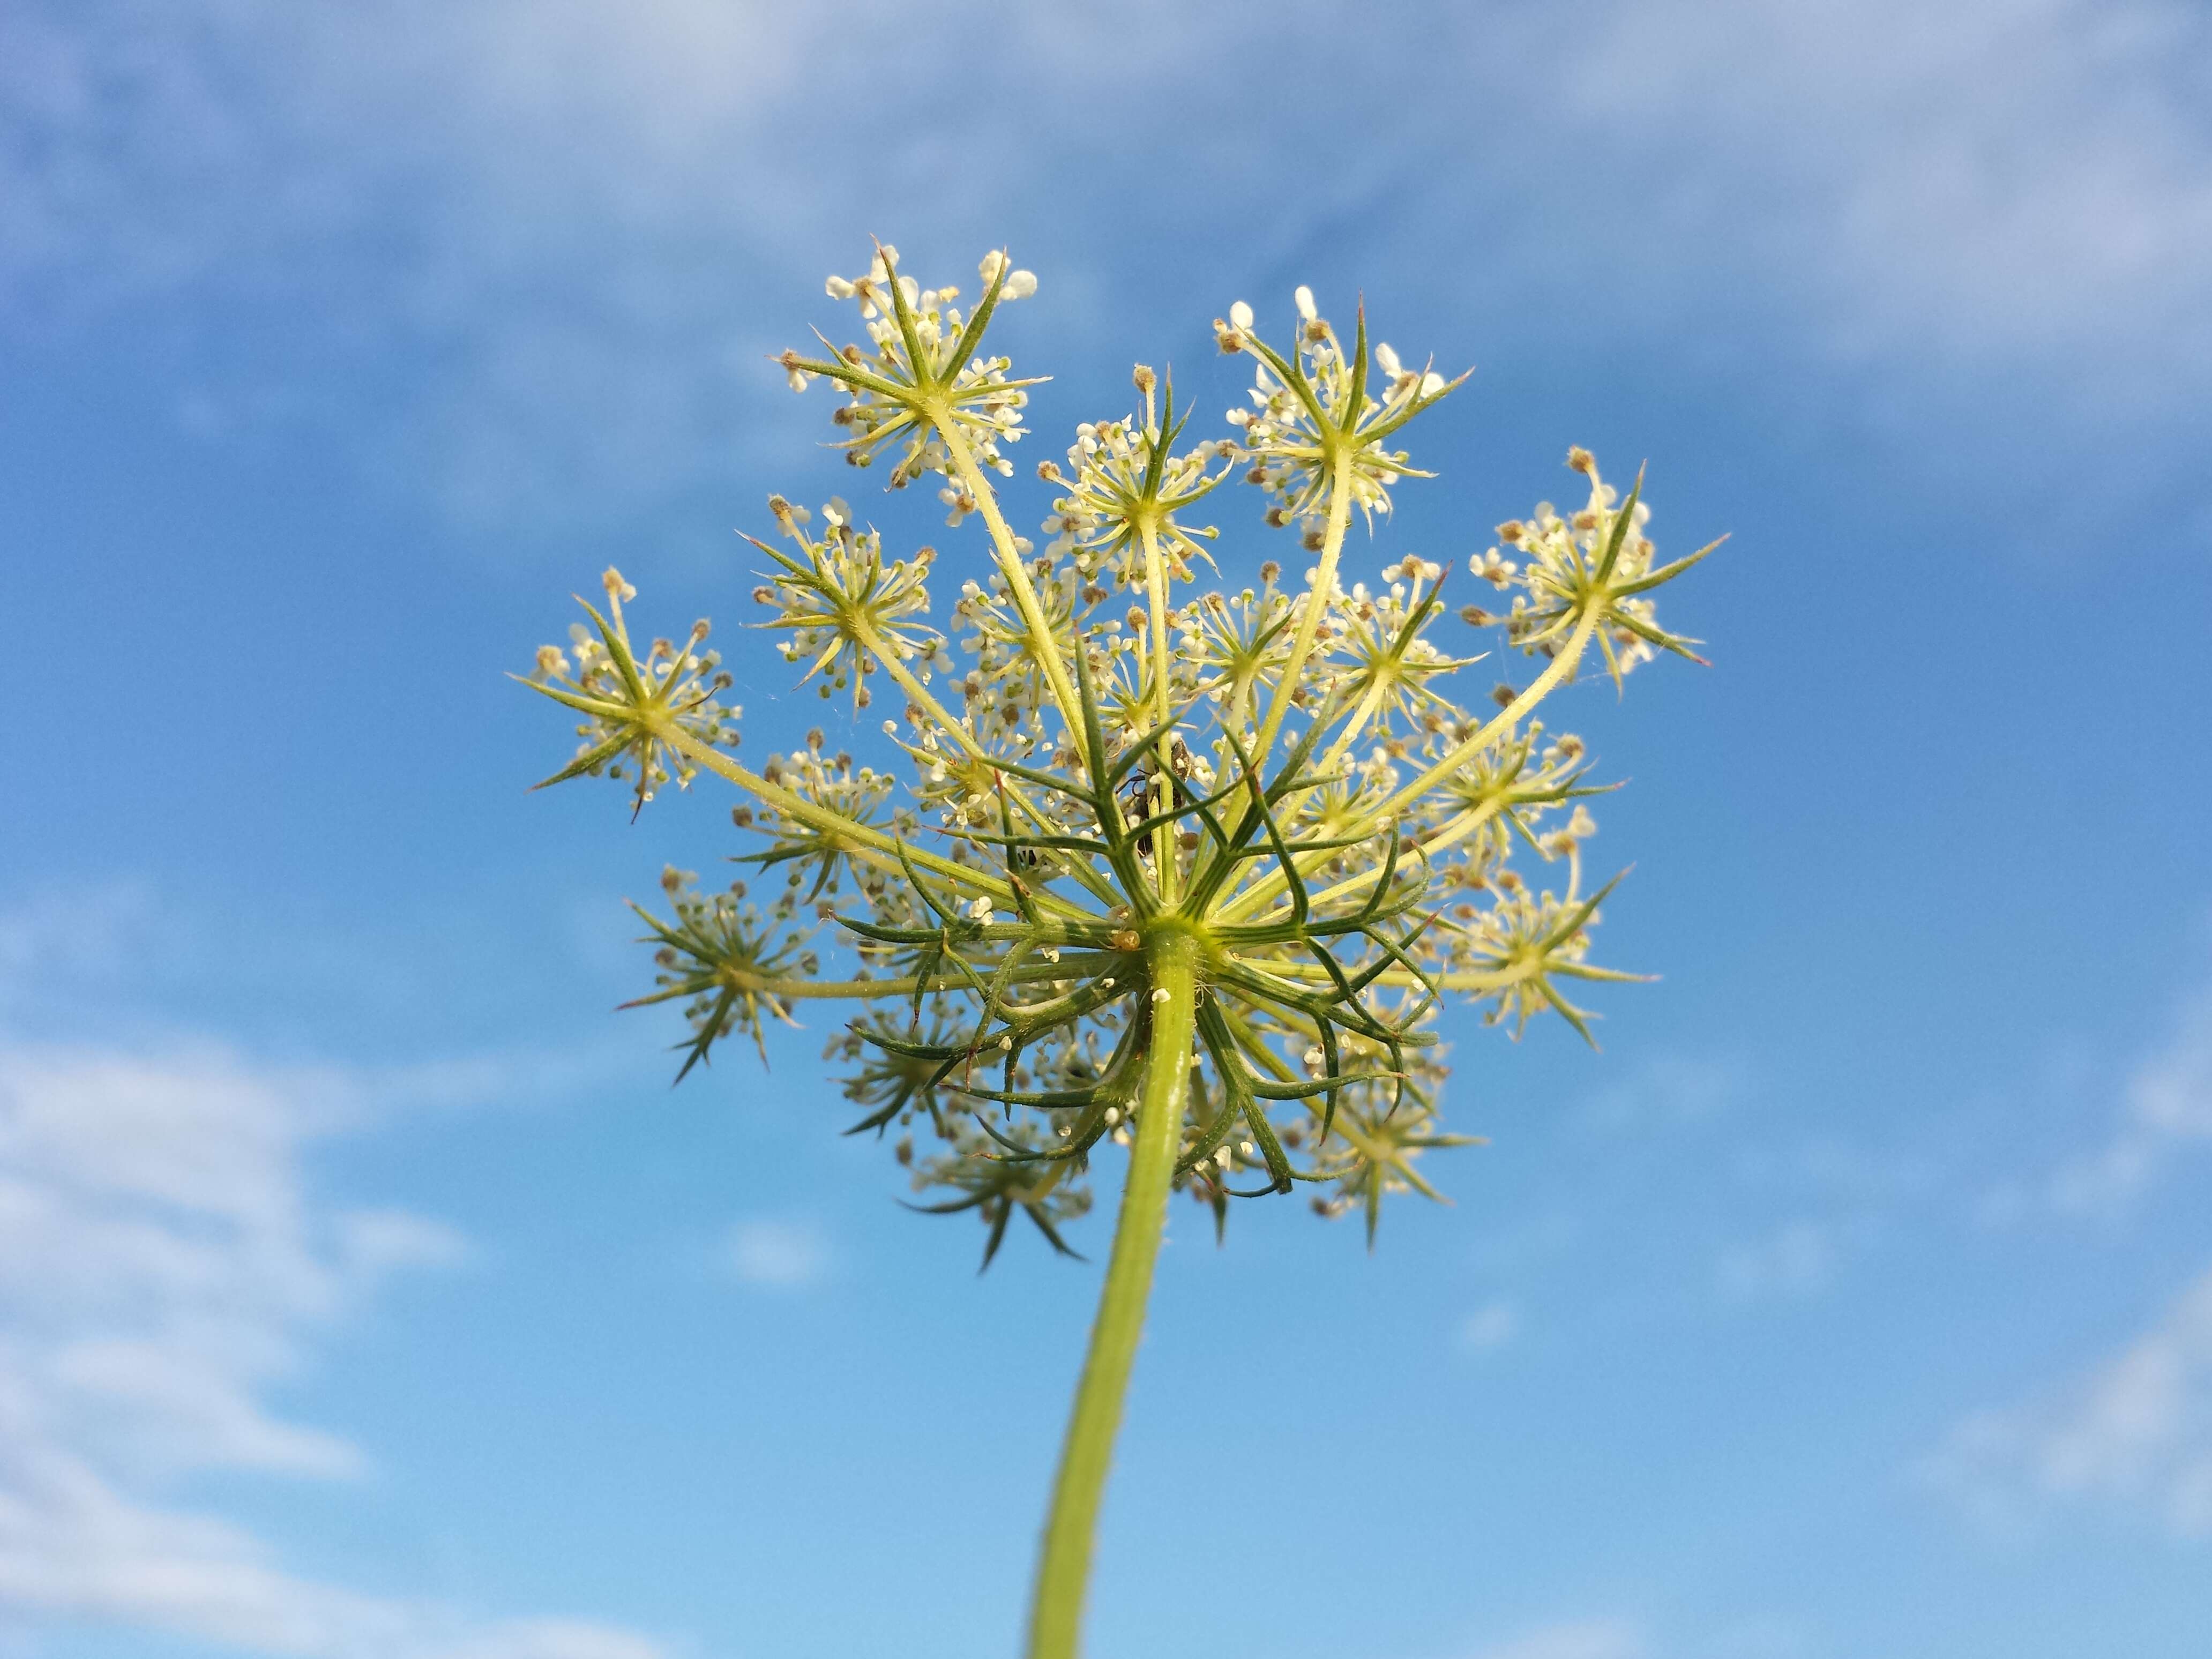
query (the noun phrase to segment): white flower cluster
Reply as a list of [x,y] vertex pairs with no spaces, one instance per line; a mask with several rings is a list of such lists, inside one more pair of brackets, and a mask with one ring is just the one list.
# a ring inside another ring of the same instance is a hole
[[[913,278],[896,272],[896,250],[880,246],[866,274],[855,279],[830,276],[825,287],[830,297],[856,301],[872,350],[849,344],[839,352],[850,401],[833,418],[853,434],[842,442],[849,462],[866,467],[886,445],[903,441],[889,483],[901,488],[933,471],[950,480],[945,493],[956,522],[975,505],[961,482],[942,425],[922,416],[916,401],[936,388],[945,421],[961,435],[979,464],[1010,477],[1012,468],[999,447],[1019,441],[1029,382],[1008,380],[1009,359],[966,356],[988,307],[1035,294],[1036,278],[1027,270],[1006,270],[1003,255],[993,252],[981,264],[986,302],[963,317],[956,288],[922,289]],[[792,351],[781,358],[792,387],[801,392],[821,370]]]
[[655,945],[656,991],[639,1000],[643,1004],[680,1000],[693,1030],[678,1080],[707,1056],[717,1040],[739,1033],[750,1037],[764,1057],[764,1024],[769,1018],[793,1024],[787,1001],[768,988],[775,982],[811,978],[820,972],[820,955],[810,945],[808,933],[791,930],[798,900],[790,891],[777,897],[765,916],[747,897],[746,884],[735,881],[726,892],[702,894],[698,890],[696,872],[665,867],[660,882],[673,914],[667,921],[638,908]]
[[1197,542],[1217,537],[1215,527],[1185,526],[1175,515],[1200,500],[1221,482],[1238,451],[1226,440],[1203,443],[1178,457],[1170,453],[1174,432],[1165,428],[1155,399],[1156,378],[1152,369],[1139,365],[1133,378],[1145,399],[1144,415],[1079,425],[1066,472],[1050,460],[1039,465],[1039,477],[1065,490],[1042,528],[1054,537],[1049,550],[1073,556],[1086,577],[1104,567],[1124,586],[1143,579],[1133,554],[1149,528],[1177,580],[1190,580],[1189,558],[1202,552]]
[[915,670],[924,680],[952,664],[941,635],[915,619],[929,614],[927,580],[935,553],[924,547],[910,560],[884,562],[879,532],[859,527],[847,502],[835,496],[823,508],[823,531],[817,538],[807,532],[812,514],[778,496],[768,503],[785,537],[798,544],[798,557],[756,540],[779,568],[752,597],[776,612],[771,625],[789,630],[778,648],[785,661],[805,665],[800,683],[821,676],[820,696],[850,686],[855,708],[866,708],[872,699],[866,681],[886,656]]
[[[795,905],[812,905],[818,919],[827,920],[848,876],[878,921],[894,926],[909,924],[918,908],[914,892],[880,868],[851,857],[855,848],[848,836],[811,829],[799,817],[771,805],[738,809],[738,826],[773,838],[770,852],[750,855],[750,861],[784,869],[787,915]],[[848,824],[873,828],[884,823],[883,809],[897,787],[895,776],[858,763],[849,751],[828,752],[826,735],[818,728],[808,732],[803,749],[769,757],[762,769],[763,780],[833,814]],[[900,835],[913,835],[915,823],[911,811],[900,808],[890,818]],[[863,947],[864,960],[874,954]]]
[[[1054,705],[1038,646],[1012,602],[1003,574],[994,570],[983,581],[967,580],[948,616],[952,626],[966,631],[961,646],[976,659],[957,683],[970,728],[990,739],[1012,743],[1025,756],[1048,740],[1044,715]],[[1090,622],[1091,605],[1078,568],[1036,557],[1031,574],[1032,588],[1056,640],[1073,640],[1093,629],[1118,632],[1119,623]]]
[[[1397,481],[1419,476],[1395,434],[1455,385],[1355,331],[1348,349],[1302,287],[1288,352],[1270,347],[1241,301],[1217,327],[1222,346],[1256,362],[1251,405],[1230,416],[1237,437],[1185,445],[1170,381],[1139,366],[1136,410],[1079,427],[1065,462],[1036,469],[1055,495],[1040,547],[1011,531],[997,486],[1031,385],[981,345],[992,309],[1036,288],[996,253],[983,261],[984,299],[966,313],[951,288],[921,288],[883,247],[864,276],[827,284],[859,307],[868,344],[784,362],[797,386],[821,376],[850,394],[836,417],[854,461],[896,446],[894,486],[939,471],[951,523],[981,517],[990,553],[933,614],[929,549],[895,561],[841,499],[812,514],[772,497],[779,532],[757,590],[787,665],[860,707],[889,693],[881,751],[907,780],[836,750],[821,732],[751,774],[711,747],[736,739],[703,631],[632,659],[620,619],[628,589],[612,572],[600,634],[540,660],[544,689],[587,717],[575,771],[641,766],[641,790],[708,766],[747,793],[734,818],[768,840],[750,860],[780,873],[782,891],[763,915],[733,899],[684,897],[664,929],[671,987],[694,998],[696,1054],[801,996],[855,997],[873,1005],[841,1044],[867,1127],[938,1135],[942,1157],[901,1161],[999,1231],[1019,1212],[1048,1232],[1081,1207],[1084,1160],[1102,1139],[1127,1139],[1150,1032],[1168,1001],[1155,946],[1182,929],[1204,945],[1190,1091],[1174,1180],[1222,1214],[1231,1196],[1320,1182],[1327,1213],[1426,1187],[1416,1164],[1437,1146],[1436,1010],[1448,994],[1474,999],[1514,1025],[1547,1008],[1582,1028],[1572,982],[1616,976],[1586,958],[1599,901],[1583,883],[1583,850],[1595,832],[1584,745],[1534,721],[1534,708],[1601,653],[1617,675],[1680,641],[1659,631],[1650,593],[1703,554],[1656,569],[1641,490],[1618,497],[1583,450],[1569,455],[1590,497],[1572,514],[1542,506],[1468,561],[1482,601],[1456,613],[1544,661],[1526,686],[1469,684],[1480,652],[1448,639],[1443,562],[1401,554],[1358,581],[1340,577],[1351,511],[1388,513]],[[1240,472],[1318,556],[1237,592],[1188,589],[1214,528],[1185,521],[1206,494]],[[810,985],[813,930],[834,915],[857,978]]]
[[[1644,532],[1651,510],[1640,495],[1630,508],[1617,510],[1618,491],[1602,480],[1590,452],[1577,447],[1570,452],[1568,465],[1589,480],[1589,501],[1582,509],[1563,518],[1549,502],[1540,502],[1528,520],[1499,526],[1499,539],[1522,555],[1518,571],[1494,546],[1470,561],[1474,574],[1497,581],[1499,574],[1520,586],[1506,622],[1510,642],[1532,654],[1550,654],[1595,582],[1636,586],[1651,574],[1654,544]],[[1681,650],[1685,644],[1658,629],[1653,600],[1632,592],[1616,602],[1598,639],[1616,680],[1664,648]]]
[[574,623],[568,653],[551,644],[538,647],[531,681],[586,718],[575,729],[580,742],[572,763],[556,778],[581,775],[634,780],[636,800],[641,806],[673,777],[679,787],[688,787],[698,769],[690,760],[635,721],[631,714],[640,702],[656,706],[688,735],[712,748],[736,749],[742,708],[722,705],[718,697],[734,683],[715,652],[702,650],[710,625],[702,619],[681,646],[665,638],[654,639],[642,657],[630,645],[623,613],[623,604],[637,592],[611,566],[601,579],[606,599],[606,626],[597,632]]
[[1430,476],[1410,466],[1405,452],[1386,449],[1382,441],[1455,385],[1430,369],[1408,370],[1387,343],[1373,348],[1374,373],[1362,368],[1365,337],[1363,316],[1354,351],[1347,355],[1330,323],[1319,315],[1311,290],[1301,284],[1293,295],[1299,319],[1296,343],[1287,357],[1277,353],[1257,335],[1251,307],[1240,300],[1215,325],[1218,342],[1227,353],[1250,351],[1257,357],[1250,409],[1233,408],[1226,418],[1243,430],[1242,453],[1252,464],[1247,480],[1262,486],[1275,498],[1267,517],[1273,526],[1298,521],[1310,550],[1318,550],[1336,481],[1332,465],[1340,454],[1346,462],[1348,502],[1368,516],[1390,511],[1390,486],[1401,477]]

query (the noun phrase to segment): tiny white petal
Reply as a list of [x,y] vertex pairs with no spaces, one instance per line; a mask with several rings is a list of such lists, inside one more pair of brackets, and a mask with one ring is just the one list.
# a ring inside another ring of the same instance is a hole
[[1233,327],[1241,331],[1249,330],[1253,326],[1254,314],[1249,304],[1240,300],[1233,303],[1230,309],[1229,320]]

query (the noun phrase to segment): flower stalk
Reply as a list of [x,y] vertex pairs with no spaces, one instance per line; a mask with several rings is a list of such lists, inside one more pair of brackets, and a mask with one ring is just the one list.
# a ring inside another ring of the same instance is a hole
[[1034,1659],[1071,1659],[1077,1652],[1097,1517],[1145,1318],[1157,1256],[1163,1237],[1188,1097],[1194,1019],[1196,948],[1189,934],[1170,927],[1157,933],[1148,952],[1154,985],[1149,1015],[1151,1042],[1112,1250],[1066,1436],[1044,1530],[1034,1588],[1027,1653]]
[[[1233,1204],[1306,1193],[1325,1218],[1359,1212],[1370,1248],[1386,1199],[1438,1195],[1421,1166],[1430,1153],[1472,1142],[1440,1127],[1443,1009],[1464,1001],[1516,1031],[1547,1012],[1589,1036],[1573,985],[1635,977],[1589,961],[1590,934],[1616,882],[1585,883],[1592,765],[1583,742],[1534,718],[1597,652],[1613,678],[1692,643],[1658,627],[1651,595],[1710,552],[1656,564],[1641,481],[1622,498],[1583,450],[1569,451],[1587,502],[1507,522],[1467,566],[1499,608],[1462,607],[1458,623],[1544,665],[1525,687],[1498,684],[1486,720],[1455,698],[1483,651],[1442,647],[1443,565],[1409,553],[1382,567],[1377,586],[1342,580],[1354,509],[1371,529],[1417,468],[1396,445],[1406,425],[1460,385],[1369,341],[1363,312],[1348,349],[1302,287],[1289,349],[1269,344],[1241,301],[1214,327],[1224,352],[1252,360],[1255,384],[1223,436],[1189,442],[1172,379],[1139,365],[1133,413],[1080,425],[1066,459],[1036,469],[1055,491],[1043,548],[1012,531],[1000,495],[1034,381],[984,348],[990,319],[1036,283],[994,252],[972,309],[951,286],[924,289],[880,246],[864,275],[826,286],[859,307],[866,342],[779,359],[794,390],[827,380],[848,398],[834,416],[853,465],[889,456],[894,491],[935,478],[950,531],[980,516],[987,545],[951,601],[933,602],[933,550],[895,557],[841,499],[818,514],[771,497],[777,540],[748,538],[769,564],[753,595],[787,664],[854,718],[752,768],[737,761],[741,718],[707,624],[641,645],[624,612],[635,591],[614,570],[566,647],[543,647],[530,683],[580,720],[576,754],[552,779],[619,778],[639,811],[663,787],[711,775],[734,789],[744,873],[722,889],[670,866],[665,915],[641,909],[659,972],[642,1002],[684,1009],[682,1077],[738,1035],[766,1054],[766,1030],[805,1003],[846,1002],[854,1018],[829,1040],[860,1133],[892,1136],[921,1212],[980,1218],[987,1267],[1018,1219],[1063,1253],[1097,1164],[1124,1164],[1118,1221],[1043,1534],[1029,1629],[1032,1659],[1077,1653],[1097,1519],[1170,1198],[1182,1192],[1224,1229]],[[1218,530],[1195,519],[1217,488],[1239,475],[1267,497],[1262,518],[1314,560],[1297,583],[1269,558],[1251,586],[1199,586]],[[871,734],[862,717],[881,690],[895,712]]]

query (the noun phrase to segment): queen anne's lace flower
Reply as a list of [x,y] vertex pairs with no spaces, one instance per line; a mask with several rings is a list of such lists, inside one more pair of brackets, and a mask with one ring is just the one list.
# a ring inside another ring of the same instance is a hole
[[[1348,350],[1301,287],[1295,342],[1275,351],[1241,301],[1215,326],[1223,349],[1256,360],[1252,407],[1231,415],[1237,437],[1182,447],[1170,387],[1139,367],[1140,412],[1079,427],[1066,465],[1038,469],[1056,492],[1042,549],[1012,531],[998,496],[1031,382],[984,345],[996,307],[1035,292],[1036,277],[989,254],[972,311],[951,287],[922,288],[880,246],[864,275],[826,285],[859,310],[867,343],[781,359],[792,386],[828,378],[848,395],[836,417],[850,461],[891,451],[894,488],[937,472],[950,530],[989,547],[896,556],[837,499],[814,517],[776,496],[758,599],[789,670],[878,714],[745,769],[706,627],[635,650],[623,615],[635,592],[614,571],[570,649],[541,647],[532,682],[583,718],[581,749],[563,772],[635,776],[635,799],[711,769],[741,792],[732,815],[764,900],[667,872],[667,916],[647,915],[663,1000],[689,1017],[684,1071],[820,999],[861,1008],[830,1041],[861,1131],[889,1138],[926,1211],[980,1217],[988,1263],[1018,1217],[1063,1250],[1062,1228],[1089,1208],[1092,1154],[1127,1147],[1130,1170],[1103,1305],[1140,1308],[1169,1191],[1181,1190],[1224,1224],[1233,1200],[1307,1191],[1321,1215],[1362,1212],[1370,1243],[1384,1201],[1430,1187],[1427,1155],[1467,1140],[1441,1129],[1439,1011],[1455,999],[1515,1030],[1548,1011],[1589,1035],[1575,983],[1629,977],[1590,962],[1590,933],[1613,885],[1585,882],[1595,787],[1583,743],[1536,720],[1540,703],[1600,657],[1616,676],[1686,641],[1660,630],[1652,594],[1702,556],[1656,565],[1640,484],[1620,499],[1579,448],[1568,462],[1590,485],[1586,506],[1510,521],[1468,563],[1477,597],[1455,614],[1534,659],[1525,684],[1468,678],[1481,653],[1443,643],[1445,561],[1405,555],[1344,574],[1353,507],[1373,526],[1413,468],[1396,434],[1456,384],[1367,341],[1364,315]],[[1213,528],[1184,522],[1205,495],[1240,471],[1317,557],[1235,592],[1189,591]],[[1134,1346],[1133,1324],[1101,1316],[1054,1516],[1095,1511],[1103,1443]],[[1087,1540],[1057,1519],[1048,1529],[1033,1654],[1072,1656]],[[942,563],[960,573],[933,608],[927,578]]]
[[[636,805],[641,807],[672,778],[686,788],[698,772],[696,761],[672,738],[678,732],[709,749],[738,747],[742,708],[722,705],[718,697],[733,684],[716,653],[701,650],[710,626],[702,619],[682,645],[656,638],[641,657],[629,641],[622,606],[637,592],[611,566],[603,577],[606,612],[591,609],[597,633],[576,624],[570,630],[574,666],[559,647],[539,647],[531,681],[549,695],[583,715],[575,757],[546,784],[582,775],[633,780]],[[640,725],[635,714],[642,707],[659,714],[665,726]]]
[[1184,422],[1176,420],[1171,385],[1161,406],[1158,378],[1151,368],[1139,365],[1133,379],[1143,399],[1142,415],[1079,425],[1065,471],[1050,460],[1039,465],[1039,477],[1065,490],[1043,525],[1054,553],[1072,555],[1086,576],[1104,564],[1124,586],[1143,580],[1134,556],[1148,531],[1177,580],[1190,580],[1189,560],[1219,533],[1213,526],[1187,526],[1176,516],[1209,494],[1224,478],[1237,448],[1225,440],[1204,443],[1177,457],[1171,451]]
[[845,501],[836,497],[823,508],[823,530],[818,538],[807,533],[811,514],[777,496],[769,505],[785,536],[798,545],[794,555],[755,538],[754,544],[779,567],[752,597],[777,613],[765,626],[787,630],[780,649],[786,661],[803,665],[802,682],[820,676],[823,698],[850,685],[854,708],[866,708],[872,697],[866,683],[886,657],[913,667],[924,679],[951,663],[939,632],[915,620],[928,614],[927,579],[935,554],[923,547],[909,560],[884,561],[878,532],[858,527]]
[[[1467,558],[1478,601],[1449,608],[1443,562],[1401,555],[1348,582],[1340,577],[1350,509],[1382,513],[1413,468],[1395,434],[1453,386],[1357,331],[1348,351],[1301,288],[1295,343],[1276,353],[1241,302],[1217,326],[1224,349],[1255,357],[1258,385],[1231,439],[1187,445],[1166,379],[1139,368],[1135,412],[1079,427],[1066,461],[1037,469],[1055,495],[1040,545],[1011,532],[982,466],[1005,475],[1027,386],[981,344],[992,310],[1036,285],[993,254],[972,313],[951,288],[921,288],[884,247],[864,276],[828,284],[859,310],[869,345],[784,361],[796,384],[827,376],[850,394],[837,420],[855,459],[895,445],[894,485],[937,471],[954,532],[982,516],[994,554],[933,602],[928,579],[947,562],[926,548],[896,557],[841,499],[811,514],[777,496],[758,599],[796,677],[881,708],[882,764],[817,733],[750,775],[728,758],[736,715],[714,700],[727,681],[702,641],[631,653],[622,615],[631,590],[610,572],[606,615],[570,649],[540,653],[539,683],[586,718],[574,771],[635,771],[641,794],[710,766],[738,783],[769,903],[673,887],[675,920],[656,924],[668,996],[692,1011],[691,1061],[817,994],[817,957],[845,954],[860,976],[832,988],[876,1009],[832,1046],[860,1065],[848,1092],[943,1208],[981,1214],[996,1240],[1018,1213],[1051,1237],[1085,1206],[1084,1160],[1102,1140],[1131,1141],[1150,1024],[1169,1004],[1149,944],[1169,923],[1206,941],[1206,974],[1174,1181],[1223,1215],[1231,1197],[1313,1185],[1322,1212],[1376,1212],[1389,1193],[1428,1190],[1419,1162],[1441,1146],[1435,1014],[1447,997],[1474,998],[1514,1029],[1546,1009],[1587,1029],[1566,984],[1617,976],[1588,960],[1598,908],[1582,867],[1595,829],[1584,744],[1530,718],[1589,648],[1619,674],[1683,641],[1659,630],[1651,595],[1693,559],[1656,566],[1641,489],[1621,500],[1583,450],[1569,457],[1590,493],[1572,514],[1541,506]],[[1192,592],[1213,526],[1185,522],[1206,495],[1241,473],[1322,556],[1290,584],[1272,561],[1241,591]],[[1534,684],[1462,687],[1481,653],[1439,642],[1454,615],[1541,663]],[[914,1136],[935,1136],[939,1155],[915,1158]]]
[[1224,351],[1250,351],[1257,359],[1250,409],[1231,409],[1227,418],[1243,431],[1242,454],[1249,461],[1249,481],[1263,486],[1274,500],[1267,515],[1271,525],[1300,524],[1309,549],[1318,550],[1340,465],[1350,502],[1370,518],[1391,507],[1390,487],[1403,477],[1431,476],[1411,466],[1406,451],[1386,448],[1385,441],[1458,385],[1428,369],[1408,371],[1388,343],[1375,346],[1373,372],[1366,368],[1367,337],[1363,307],[1352,352],[1346,354],[1331,324],[1319,316],[1310,289],[1301,285],[1294,295],[1300,323],[1289,355],[1279,354],[1256,334],[1251,308],[1240,301],[1215,328]]
[[[1592,594],[1602,589],[1612,595],[1596,635],[1615,681],[1663,648],[1698,661],[1688,641],[1659,629],[1649,592],[1674,573],[1653,571],[1653,544],[1644,532],[1650,508],[1639,496],[1616,510],[1617,492],[1602,480],[1590,453],[1577,447],[1570,452],[1569,465],[1590,481],[1588,505],[1565,520],[1547,502],[1540,503],[1528,520],[1500,526],[1500,534],[1523,556],[1519,586],[1507,623],[1511,643],[1529,653],[1553,654],[1566,633],[1587,613]],[[1475,559],[1476,574],[1498,558],[1494,547]]]
[[972,314],[963,317],[956,287],[926,289],[896,270],[896,250],[880,246],[866,272],[858,278],[829,277],[828,295],[856,302],[871,346],[848,345],[837,350],[836,368],[787,350],[781,359],[793,390],[803,391],[812,378],[827,374],[842,380],[850,399],[834,418],[852,434],[842,444],[851,464],[866,467],[887,445],[902,445],[889,482],[900,488],[933,471],[951,479],[955,522],[975,505],[963,489],[943,433],[948,425],[960,432],[981,464],[1009,477],[1013,469],[999,447],[1019,441],[1030,381],[1009,380],[1010,360],[970,355],[994,306],[1035,294],[1036,277],[1026,270],[1008,270],[1000,253],[988,254],[981,266],[986,296]]
[[1341,680],[1352,706],[1334,748],[1345,748],[1372,726],[1385,730],[1441,729],[1455,712],[1452,703],[1431,684],[1477,659],[1449,657],[1424,635],[1425,624],[1442,608],[1435,592],[1443,571],[1438,566],[1409,556],[1384,572],[1389,587],[1370,596],[1363,584],[1357,584],[1332,611],[1341,641],[1330,655],[1346,661]]

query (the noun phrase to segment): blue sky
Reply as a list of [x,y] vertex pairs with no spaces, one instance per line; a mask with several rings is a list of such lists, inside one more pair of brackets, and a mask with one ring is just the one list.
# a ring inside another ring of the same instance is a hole
[[[1440,1162],[1453,1208],[1400,1208],[1370,1257],[1351,1226],[1248,1205],[1218,1251],[1200,1217],[1175,1218],[1102,1544],[1093,1652],[1387,1659],[2182,1659],[2212,1625],[2212,519],[2200,491],[2212,343],[2212,25],[2200,8],[2144,1],[1641,6],[793,9],[704,3],[0,3],[0,559],[15,638],[17,737],[0,819],[0,1653],[37,1659],[681,1659],[1008,1654],[1097,1269],[1015,1248],[979,1279],[977,1229],[909,1216],[884,1148],[851,1140],[813,1029],[669,1091],[672,1018],[611,1012],[647,974],[619,898],[726,850],[718,799],[661,802],[635,828],[611,792],[527,795],[564,733],[506,680],[611,558],[662,615],[741,619],[763,495],[848,493],[896,540],[963,545],[913,501],[878,501],[821,451],[826,401],[793,401],[763,354],[833,322],[821,276],[860,268],[872,233],[957,281],[1001,241],[1042,281],[1004,337],[1042,389],[1032,444],[1126,405],[1128,363],[1171,362],[1206,405],[1239,395],[1208,325],[1236,297],[1283,315],[1297,283],[1474,380],[1416,435],[1440,472],[1350,562],[1464,556],[1565,479],[1568,443],[1650,472],[1662,550],[1732,536],[1668,607],[1715,658],[1576,692],[1568,712],[1615,777],[1595,853],[1636,871],[1606,915],[1604,955],[1665,977],[1604,998],[1601,1054],[1540,1027],[1517,1047],[1459,1019],[1451,1116],[1492,1144]],[[750,747],[785,741],[815,714],[763,649],[741,659]],[[1271,552],[1252,501],[1231,502],[1233,559]]]

